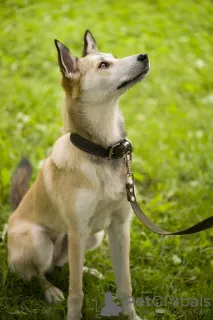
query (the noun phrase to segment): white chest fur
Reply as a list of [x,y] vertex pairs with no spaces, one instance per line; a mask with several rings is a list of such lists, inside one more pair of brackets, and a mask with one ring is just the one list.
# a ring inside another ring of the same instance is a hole
[[80,190],[77,195],[76,202],[76,212],[78,212],[79,218],[81,221],[81,225],[90,233],[94,233],[107,228],[109,225],[113,217],[113,215],[123,200],[126,199],[125,188],[125,176],[124,165],[119,166],[118,168],[114,168],[108,164],[98,165],[100,164],[92,164],[84,164],[82,170],[87,176],[89,180],[95,182],[96,188],[91,190],[86,189]]

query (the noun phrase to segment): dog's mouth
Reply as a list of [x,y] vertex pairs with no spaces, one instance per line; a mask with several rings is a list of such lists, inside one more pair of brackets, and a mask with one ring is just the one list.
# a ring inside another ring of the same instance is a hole
[[118,86],[117,89],[119,89],[124,88],[130,84],[134,84],[134,83],[143,79],[148,72],[149,70],[149,65],[147,65],[147,66],[142,72],[132,79],[125,81]]

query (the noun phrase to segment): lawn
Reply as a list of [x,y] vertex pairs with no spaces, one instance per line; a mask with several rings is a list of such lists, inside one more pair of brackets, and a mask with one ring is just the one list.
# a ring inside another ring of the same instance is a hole
[[[159,225],[172,231],[178,229],[187,227],[213,214],[213,40],[213,4],[211,0],[147,1],[85,1],[45,0],[41,1],[29,0],[2,0],[0,14],[0,98],[0,267],[0,320],[28,319],[37,320],[48,319],[53,320],[66,319],[66,301],[53,307],[46,304],[40,291],[34,281],[30,285],[21,281],[8,271],[5,226],[11,211],[9,196],[11,176],[22,155],[28,156],[34,167],[33,180],[36,175],[43,159],[48,155],[54,142],[60,134],[61,120],[61,105],[63,93],[59,83],[60,75],[57,63],[57,56],[53,40],[56,38],[68,45],[75,56],[82,53],[83,34],[88,27],[95,35],[100,51],[113,52],[117,58],[147,51],[151,64],[151,70],[145,81],[129,91],[121,100],[120,105],[124,114],[128,136],[134,144],[134,170],[139,194],[138,198],[147,215]],[[152,298],[159,296],[172,302],[160,307],[153,303],[149,306],[136,306],[138,313],[148,319],[213,319],[213,230],[190,236],[164,237],[152,234],[134,217],[131,232],[131,270],[134,298],[147,297]],[[100,311],[104,301],[104,293],[110,291],[115,295],[115,284],[107,241],[105,239],[103,245],[86,256],[86,267],[95,268],[105,276],[102,280],[89,273],[84,273],[84,284],[85,300],[83,312],[86,320],[101,318]],[[66,297],[68,289],[68,265],[56,270],[48,276],[54,284],[64,290]],[[201,305],[201,299],[209,299],[208,306]]]

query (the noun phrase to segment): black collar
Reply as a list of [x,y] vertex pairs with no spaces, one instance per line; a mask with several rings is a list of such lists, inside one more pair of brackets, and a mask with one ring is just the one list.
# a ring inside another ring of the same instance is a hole
[[132,153],[132,146],[130,141],[126,139],[124,139],[113,145],[108,147],[109,148],[105,148],[102,146],[92,142],[84,138],[76,133],[71,133],[70,135],[70,139],[73,144],[78,148],[83,151],[93,155],[98,156],[105,158],[114,159],[123,158],[128,152]]

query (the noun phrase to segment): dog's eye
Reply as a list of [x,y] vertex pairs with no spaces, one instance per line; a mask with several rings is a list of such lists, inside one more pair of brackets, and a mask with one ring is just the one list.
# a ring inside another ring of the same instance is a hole
[[106,69],[107,68],[109,64],[106,62],[101,62],[98,68],[102,69]]

